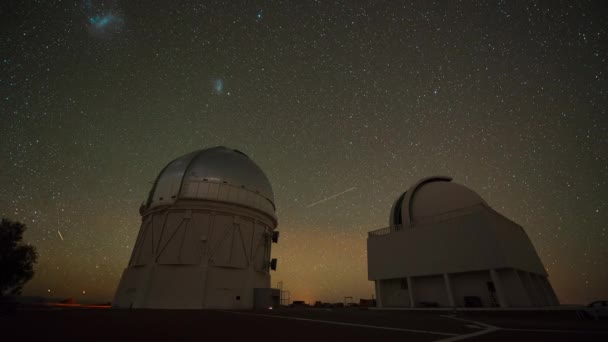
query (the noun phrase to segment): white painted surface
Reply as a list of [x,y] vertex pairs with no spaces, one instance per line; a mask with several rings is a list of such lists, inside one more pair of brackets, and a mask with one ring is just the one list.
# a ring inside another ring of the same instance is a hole
[[[368,279],[374,281],[381,280],[376,288],[383,294],[379,306],[408,305],[401,299],[403,291],[392,285],[402,279],[408,279],[410,302],[415,306],[422,302],[433,302],[443,306],[464,306],[464,296],[478,296],[485,307],[499,304],[503,307],[550,306],[559,304],[547,279],[546,271],[531,242],[523,228],[490,208],[484,200],[471,190],[461,185],[451,182],[445,177],[432,177],[419,181],[395,202],[391,211],[390,221],[399,227],[378,230],[375,234],[370,234],[367,241],[368,257]],[[492,283],[496,291],[490,291]],[[447,291],[451,287],[452,295]]]
[[227,204],[191,202],[147,214],[144,218],[129,266],[125,269],[113,303],[115,307],[154,308],[173,308],[192,309],[199,308],[246,309],[253,308],[253,288],[270,288],[270,278],[268,266],[270,259],[270,234],[273,229],[273,220],[249,209]]

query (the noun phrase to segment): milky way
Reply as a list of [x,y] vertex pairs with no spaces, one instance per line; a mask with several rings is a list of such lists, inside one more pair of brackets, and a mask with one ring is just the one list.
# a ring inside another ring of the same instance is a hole
[[[11,1],[0,4],[0,116],[0,215],[27,223],[26,240],[37,247],[39,256],[35,277],[25,288],[25,293],[91,300],[110,300],[132,250],[140,222],[138,210],[159,171],[172,159],[200,148],[224,145],[244,151],[266,172],[274,188],[282,240],[272,250],[280,265],[272,275],[272,286],[282,280],[292,299],[341,301],[344,296],[369,299],[374,290],[367,278],[365,241],[367,232],[387,226],[391,203],[417,179],[431,175],[446,175],[478,192],[493,208],[522,225],[531,239],[562,302],[573,303],[608,298],[608,195],[608,60],[608,13],[603,2],[467,2],[289,1],[280,2],[150,1],[33,2]],[[350,192],[310,206],[352,187]]]

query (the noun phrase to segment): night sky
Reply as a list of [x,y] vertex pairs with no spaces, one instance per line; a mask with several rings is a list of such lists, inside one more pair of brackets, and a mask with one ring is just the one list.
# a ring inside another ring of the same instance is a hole
[[[0,215],[27,223],[26,241],[37,247],[39,258],[34,279],[25,287],[24,294],[92,300],[111,300],[123,269],[127,265],[140,224],[138,209],[159,172],[170,160],[194,150],[221,145],[243,150],[264,170],[273,185],[279,218],[280,243],[273,246],[273,257],[279,258],[278,271],[272,273],[272,286],[282,279],[293,300],[343,301],[343,297],[372,298],[373,286],[367,279],[366,232],[387,226],[391,203],[416,180],[429,175],[448,175],[478,192],[494,208],[525,228],[546,268],[562,303],[582,303],[608,297],[608,17],[603,1],[492,2],[424,1],[102,1],[79,1],[3,1],[0,5]],[[345,193],[318,204],[309,205],[340,193]]]

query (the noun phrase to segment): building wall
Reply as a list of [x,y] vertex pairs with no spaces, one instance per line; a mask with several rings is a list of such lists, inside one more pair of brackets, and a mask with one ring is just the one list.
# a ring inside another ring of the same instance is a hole
[[530,297],[531,302],[533,306],[550,306],[559,305],[559,302],[546,276],[522,271],[518,273]]
[[[465,307],[465,296],[479,297],[482,307],[496,307],[500,305],[499,291],[502,291],[505,307],[512,307],[548,306],[559,305],[546,276],[510,269],[496,270],[496,279],[492,278],[489,270],[448,274],[454,300],[455,307]],[[380,291],[376,290],[379,307],[410,307],[409,291],[412,291],[415,307],[421,307],[423,302],[432,303],[437,303],[439,307],[450,307],[448,292],[443,274],[439,275],[411,277],[411,287],[404,290],[401,286],[401,279],[389,279],[376,281],[380,286]],[[493,283],[495,289],[493,293],[488,286],[488,282]],[[497,280],[499,284],[493,281]]]
[[369,280],[402,278],[408,276],[420,276],[434,274],[452,273],[505,268],[516,268],[539,274],[546,274],[529,239],[520,227],[506,219],[497,223],[496,213],[485,207],[480,206],[478,210],[465,215],[449,218],[439,222],[418,225],[380,236],[370,236],[367,241],[368,251],[368,276]]
[[253,288],[270,288],[269,264],[271,247],[270,234],[275,227],[272,220],[251,210],[228,204],[187,202],[147,214],[143,219],[142,224],[129,265],[124,271],[114,299],[114,307],[154,308],[179,308],[188,309],[201,308],[246,309],[253,308]]
[[503,269],[497,271],[498,276],[502,283],[506,298],[509,306],[512,307],[527,307],[532,305],[530,299],[530,295],[524,286],[524,284],[521,279],[518,271],[514,269]]
[[548,279],[548,277],[542,277],[542,282],[544,286],[547,291],[548,292],[550,305],[553,306],[560,305],[560,302],[550,283]]
[[386,280],[381,280],[380,283],[381,288],[380,291],[381,295],[381,300],[383,307],[410,307],[409,294],[408,289],[402,289],[401,279],[388,279]]
[[452,274],[450,275],[453,294],[455,303],[457,307],[465,307],[465,296],[479,296],[483,307],[492,307],[492,302],[489,291],[486,283],[492,281],[489,271],[478,271],[476,272],[472,272]]
[[270,288],[270,276],[255,271],[245,272],[228,268],[223,268],[211,267],[207,278],[206,289],[206,295],[203,303],[205,308],[222,309],[252,309],[254,305],[254,288]]
[[552,305],[552,298],[550,298],[549,294],[545,286],[544,279],[544,277],[536,274],[530,274],[531,277],[534,283],[534,286],[541,301],[542,301],[542,305],[547,306]]
[[381,279],[401,278],[411,276],[467,271],[473,269],[487,269],[489,264],[493,265],[498,263],[495,253],[496,245],[494,240],[485,227],[487,222],[484,216],[476,214],[454,218],[443,222],[430,225],[408,228],[382,236],[369,237],[367,241],[368,245],[368,276],[370,280]]
[[193,309],[200,308],[203,298],[204,280],[205,274],[204,269],[195,265],[155,265],[154,270],[150,276],[148,284],[140,284],[148,287],[145,295],[145,299],[141,304],[148,308],[158,308]]
[[449,301],[447,291],[444,280],[443,275],[435,275],[431,276],[413,277],[411,281],[412,283],[412,292],[416,306],[420,306],[422,302],[435,303],[442,307],[449,307]]
[[545,269],[531,241],[523,228],[490,208],[485,212],[489,222],[489,228],[491,228],[503,254],[504,260],[504,264],[499,266],[506,267],[514,267],[529,272],[546,275]]
[[[456,306],[465,306],[464,296],[478,296],[485,307],[502,302],[504,306],[520,307],[558,305],[559,301],[547,279],[547,275],[542,263],[525,231],[518,225],[491,209],[481,205],[475,208],[468,208],[462,212],[449,213],[434,219],[427,218],[424,223],[420,223],[386,235],[368,237],[368,279],[373,280],[381,280],[382,290],[383,306],[409,306],[409,292],[398,289],[399,279],[409,277],[412,281],[412,293],[416,304],[424,301],[437,303],[441,306],[449,306],[449,299],[442,274],[446,273],[450,275],[452,291]],[[494,282],[490,274],[491,269],[495,270],[495,276],[499,283],[494,285],[496,294],[492,295],[488,287],[488,282]],[[501,289],[502,296],[498,296]]]

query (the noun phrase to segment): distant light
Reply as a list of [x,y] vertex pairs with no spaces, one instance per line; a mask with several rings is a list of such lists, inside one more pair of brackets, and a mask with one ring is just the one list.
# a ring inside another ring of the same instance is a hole
[[49,289],[46,291],[50,293],[52,291]]
[[84,290],[81,292],[84,294],[86,294],[86,291]]
[[267,309],[272,310],[273,310],[273,307],[271,306]]

